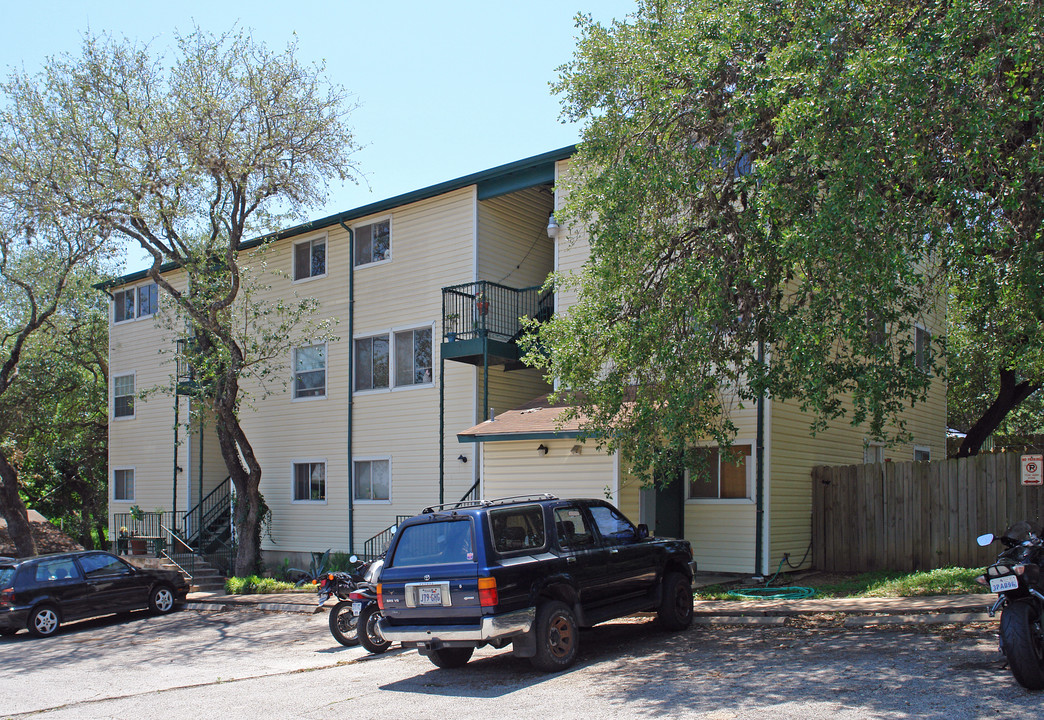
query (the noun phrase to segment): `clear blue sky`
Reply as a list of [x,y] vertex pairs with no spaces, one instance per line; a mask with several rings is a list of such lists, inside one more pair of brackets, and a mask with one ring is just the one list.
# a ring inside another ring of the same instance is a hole
[[[326,62],[329,77],[353,93],[360,105],[352,121],[363,148],[356,157],[366,177],[362,184],[332,187],[327,205],[312,209],[308,218],[316,218],[577,142],[581,128],[559,122],[559,99],[551,95],[548,83],[556,77],[555,68],[571,59],[575,37],[574,17],[580,10],[605,23],[634,11],[634,0],[558,0],[433,2],[416,0],[346,0],[234,3],[219,0],[164,3],[38,0],[33,3],[5,3],[0,31],[0,64],[5,74],[13,65],[34,73],[48,56],[65,52],[78,53],[84,31],[114,33],[165,48],[172,42],[172,29],[189,29],[194,24],[217,33],[238,24],[274,49],[282,49],[296,32],[301,58]],[[125,271],[141,269],[142,261],[131,257]]]

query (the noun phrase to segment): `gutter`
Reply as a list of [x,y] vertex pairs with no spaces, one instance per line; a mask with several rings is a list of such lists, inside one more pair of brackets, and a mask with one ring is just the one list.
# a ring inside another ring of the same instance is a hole
[[348,330],[349,338],[348,381],[347,453],[349,554],[354,554],[354,473],[353,450],[354,370],[354,259],[355,239],[353,230],[340,219],[339,224],[346,230],[349,236],[349,275]]

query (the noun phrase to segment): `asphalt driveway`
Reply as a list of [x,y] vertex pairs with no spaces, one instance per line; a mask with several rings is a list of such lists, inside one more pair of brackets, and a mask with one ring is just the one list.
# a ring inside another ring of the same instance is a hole
[[379,657],[333,642],[323,614],[272,613],[244,608],[213,612],[183,611],[163,618],[136,614],[128,620],[104,619],[68,627],[58,637],[40,641],[22,634],[0,642],[0,717],[92,718],[127,717],[196,718],[256,714],[263,717],[324,718],[340,713],[353,718],[502,717],[602,718],[679,717],[724,720],[771,717],[842,720],[858,718],[957,718],[1039,717],[1044,695],[1028,693],[1015,684],[997,652],[995,623],[909,627],[846,628],[835,615],[789,618],[787,626],[696,626],[683,633],[665,634],[644,618],[610,623],[582,634],[580,663],[559,676],[539,674],[505,650],[482,649],[463,670],[439,670],[412,651],[395,650]]

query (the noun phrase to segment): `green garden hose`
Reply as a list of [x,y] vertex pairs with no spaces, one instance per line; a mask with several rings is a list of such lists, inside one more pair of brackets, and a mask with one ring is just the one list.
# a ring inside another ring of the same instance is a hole
[[731,591],[728,595],[745,599],[766,600],[788,600],[809,598],[815,594],[814,588],[797,586],[781,587],[769,587],[774,580],[778,577],[787,558],[785,556],[780,562],[775,574],[765,583],[765,587],[757,588],[748,588],[741,590]]

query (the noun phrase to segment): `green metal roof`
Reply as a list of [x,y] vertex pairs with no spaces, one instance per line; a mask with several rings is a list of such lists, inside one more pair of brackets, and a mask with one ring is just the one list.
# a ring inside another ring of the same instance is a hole
[[[336,225],[430,198],[477,184],[479,199],[485,199],[553,181],[554,175],[554,163],[567,158],[575,154],[576,144],[467,175],[305,223],[243,242],[239,246],[239,250],[247,250],[262,244]],[[128,284],[148,277],[148,269],[121,276],[96,286],[101,289]],[[165,272],[178,268],[176,263],[165,263],[159,270]]]

